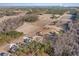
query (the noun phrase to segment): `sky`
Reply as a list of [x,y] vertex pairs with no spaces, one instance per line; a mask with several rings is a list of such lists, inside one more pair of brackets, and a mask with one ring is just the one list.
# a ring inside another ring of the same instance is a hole
[[66,6],[64,7],[73,6],[77,6],[78,8],[79,4],[79,3],[0,3],[0,6]]

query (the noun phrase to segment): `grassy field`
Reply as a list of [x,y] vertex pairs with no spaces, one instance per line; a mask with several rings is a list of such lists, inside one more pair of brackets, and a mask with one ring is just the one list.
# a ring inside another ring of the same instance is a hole
[[1,33],[0,34],[0,45],[5,43],[9,43],[10,41],[15,39],[16,38],[20,37],[20,36],[24,34],[22,32],[10,31],[11,32]]

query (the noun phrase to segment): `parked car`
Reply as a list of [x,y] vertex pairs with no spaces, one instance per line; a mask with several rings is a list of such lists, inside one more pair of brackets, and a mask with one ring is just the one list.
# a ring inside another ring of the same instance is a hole
[[7,52],[0,52],[0,56],[9,56],[11,55]]
[[9,45],[9,47],[8,51],[11,52],[16,52],[16,50],[20,47],[15,43],[13,43]]
[[23,37],[24,41],[22,41],[26,44],[29,44],[27,43],[31,42],[31,40],[32,38],[26,35],[26,36]]
[[79,29],[77,29],[77,35],[79,35]]
[[72,15],[70,19],[73,21],[75,21],[77,17],[77,13],[72,13]]
[[70,31],[69,23],[65,23],[64,25],[63,23],[63,28],[66,33],[69,29]]

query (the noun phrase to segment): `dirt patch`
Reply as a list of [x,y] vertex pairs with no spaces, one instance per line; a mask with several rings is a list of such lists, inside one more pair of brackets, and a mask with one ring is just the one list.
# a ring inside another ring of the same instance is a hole
[[35,33],[41,30],[42,30],[43,26],[47,25],[48,23],[49,25],[52,20],[50,17],[51,17],[51,14],[45,14],[43,15],[39,15],[39,20],[35,22],[31,23],[27,22],[25,23],[21,26],[16,29],[16,31],[23,32],[25,34],[27,34],[31,36],[37,34]]

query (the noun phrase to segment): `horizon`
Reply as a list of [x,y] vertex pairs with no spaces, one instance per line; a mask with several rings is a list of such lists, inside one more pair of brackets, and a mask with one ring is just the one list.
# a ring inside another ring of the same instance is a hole
[[0,6],[56,6],[69,7],[79,7],[79,3],[0,3]]

